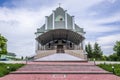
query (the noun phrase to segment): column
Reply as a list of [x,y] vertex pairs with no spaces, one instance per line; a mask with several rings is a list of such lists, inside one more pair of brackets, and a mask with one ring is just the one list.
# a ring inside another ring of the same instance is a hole
[[65,10],[65,27],[67,30],[67,10]]
[[43,50],[43,46],[41,46],[41,50]]
[[37,53],[39,45],[38,47],[38,41],[36,40],[35,46],[36,44],[35,49],[36,54]]
[[55,12],[53,10],[53,29],[55,29]]
[[42,45],[38,43],[38,50],[40,50],[41,46]]
[[75,28],[74,16],[72,16],[72,21],[73,31]]
[[83,40],[81,43],[81,48],[83,51]]
[[48,26],[48,16],[45,16],[45,30],[47,30]]
[[85,40],[82,41],[83,45],[83,50],[85,50]]
[[45,44],[43,47],[45,51]]

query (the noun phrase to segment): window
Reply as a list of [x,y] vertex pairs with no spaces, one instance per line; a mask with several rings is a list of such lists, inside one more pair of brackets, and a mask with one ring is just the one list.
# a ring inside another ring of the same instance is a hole
[[55,20],[56,21],[64,21],[64,17],[60,15],[58,15]]

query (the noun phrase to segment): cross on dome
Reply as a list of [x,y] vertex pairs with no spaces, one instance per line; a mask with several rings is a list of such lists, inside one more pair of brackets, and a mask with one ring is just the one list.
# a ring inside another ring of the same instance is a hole
[[61,3],[59,3],[59,8],[61,5]]

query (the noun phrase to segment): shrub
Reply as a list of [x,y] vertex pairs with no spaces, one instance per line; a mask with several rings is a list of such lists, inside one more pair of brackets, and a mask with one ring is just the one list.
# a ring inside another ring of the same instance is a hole
[[0,63],[0,77],[1,77],[11,72],[12,71],[14,71],[23,66],[25,64],[10,64]]
[[113,65],[114,67],[114,74],[120,76],[120,64],[99,64],[98,66],[110,72],[113,72],[112,67]]

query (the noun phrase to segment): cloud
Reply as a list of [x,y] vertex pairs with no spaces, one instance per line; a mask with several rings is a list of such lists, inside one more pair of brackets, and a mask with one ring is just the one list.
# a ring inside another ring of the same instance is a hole
[[[41,1],[43,0],[10,0],[6,1],[2,3],[1,2],[2,6],[0,4],[0,33],[5,36],[8,40],[8,51],[13,52],[14,52],[19,56],[23,56],[21,55],[27,56],[35,54],[35,37],[34,33],[35,33],[37,28],[41,27],[45,22],[45,16],[49,16],[52,12],[52,10],[55,10],[57,6],[58,8],[58,3],[61,3],[61,7],[62,7],[67,10],[70,15],[74,15],[75,17],[75,21],[80,27],[85,29],[86,33],[86,42],[90,42],[93,43],[97,41],[101,44],[105,52],[107,49],[111,49],[111,44],[108,44],[112,42],[113,43],[117,40],[119,40],[118,36],[120,36],[118,31],[118,34],[112,34],[115,32],[120,30],[119,28],[119,24],[115,27],[114,28],[114,24],[109,26],[110,25],[101,25],[103,24],[107,24],[115,22],[117,22],[120,20],[118,8],[115,12],[111,12],[111,15],[100,17],[104,15],[104,13],[101,13],[105,6],[101,7],[100,4],[106,5],[105,1],[106,2],[109,3],[109,7],[113,6],[114,5],[119,5],[115,2],[118,0],[106,0],[108,1],[102,0],[59,0],[53,0],[51,1],[47,0]],[[106,15],[109,14],[110,14],[109,11],[106,11]],[[95,10],[97,9],[99,10],[100,7],[100,12]],[[112,51],[110,52],[106,52],[108,53],[112,53]],[[96,9],[92,8],[95,7],[96,7]]]
[[93,46],[96,41],[99,45],[100,45],[102,50],[105,56],[106,54],[107,56],[114,53],[113,48],[115,44],[115,42],[120,40],[119,35],[120,37],[120,34],[112,34],[114,35],[103,36],[99,37],[95,40],[87,40],[86,39],[85,44],[91,43],[90,44]]
[[99,37],[98,36],[97,41],[101,46],[101,47],[104,52],[104,54],[109,55],[113,53],[114,53],[113,48],[115,44],[116,41],[120,41],[120,36],[119,38],[120,34],[119,32],[119,34],[115,34],[106,36]]
[[44,24],[44,20],[46,15],[49,15],[49,12],[52,12],[50,8],[44,8],[37,11],[31,11],[27,9],[22,9],[14,8],[14,9],[4,7],[0,9],[0,33],[5,36],[8,40],[7,45],[8,43],[7,47],[8,45],[8,51],[16,53],[19,56],[27,56],[35,54],[35,36],[34,32],[35,33],[37,28]]
[[109,44],[114,44],[115,42],[120,40],[120,37],[117,36],[120,36],[120,34],[115,34],[113,35],[103,36],[98,38],[97,41],[99,43],[104,45]]
[[115,0],[106,0],[111,3],[115,3],[117,1]]
[[116,21],[116,22],[104,23],[100,25],[109,26],[119,26],[120,25],[120,21]]
[[95,17],[100,18],[102,18],[111,16],[115,13],[120,13],[120,8],[119,10],[120,4],[119,6],[120,1],[118,0],[105,0],[100,3],[96,5],[91,6],[93,7],[88,8],[88,12],[91,13],[98,13],[94,15],[90,18],[97,18]]
[[106,17],[105,17],[101,19],[96,20],[95,23],[100,23],[98,24],[103,23],[107,23],[120,21],[120,17],[118,11],[116,14],[115,12],[112,16]]

